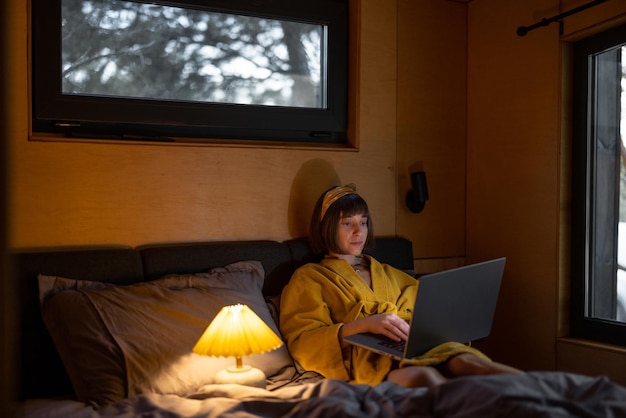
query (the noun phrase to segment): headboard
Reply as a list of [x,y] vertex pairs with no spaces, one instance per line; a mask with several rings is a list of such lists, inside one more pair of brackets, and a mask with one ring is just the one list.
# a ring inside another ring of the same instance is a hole
[[[11,252],[9,257],[10,277],[15,278],[20,300],[19,345],[17,350],[20,364],[18,394],[20,399],[60,397],[72,397],[73,390],[60,358],[41,317],[39,302],[37,276],[41,274],[84,280],[108,282],[120,285],[153,280],[171,273],[195,273],[239,261],[258,260],[263,264],[266,276],[263,291],[266,296],[279,295],[295,269],[304,263],[316,261],[320,258],[312,253],[306,239],[295,239],[283,242],[271,241],[239,241],[171,243],[145,245],[135,248],[120,246],[94,246],[20,250]],[[401,237],[376,237],[376,248],[369,252],[380,261],[409,272],[413,270],[412,243]]]

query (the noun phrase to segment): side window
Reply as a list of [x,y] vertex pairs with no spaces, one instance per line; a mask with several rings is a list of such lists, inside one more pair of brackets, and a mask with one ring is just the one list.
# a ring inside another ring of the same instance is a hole
[[347,108],[348,0],[303,0],[298,2],[241,0],[122,1],[110,0],[33,0],[33,37],[32,52],[33,96],[32,131],[72,136],[129,139],[136,138],[170,140],[186,138],[252,139],[340,143],[346,142]]
[[626,25],[578,42],[574,46],[574,107],[573,111],[574,131],[572,178],[572,312],[571,318],[572,336],[626,346],[626,111]]

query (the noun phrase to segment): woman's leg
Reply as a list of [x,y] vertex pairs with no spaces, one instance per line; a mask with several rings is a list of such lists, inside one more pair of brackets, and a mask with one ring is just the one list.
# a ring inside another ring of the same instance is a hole
[[447,381],[447,379],[437,370],[431,367],[423,366],[408,366],[401,368],[392,370],[387,376],[387,380],[401,385],[407,387],[432,387],[438,385]]
[[504,364],[495,362],[469,353],[464,353],[453,357],[444,364],[437,366],[441,371],[433,367],[425,366],[409,366],[392,370],[387,377],[388,380],[406,387],[432,387],[446,382],[449,378],[473,375],[510,374],[524,373],[520,370]]
[[469,353],[464,353],[449,359],[443,367],[445,374],[450,377],[466,376],[471,375],[479,375],[502,374],[511,373],[515,374],[524,373],[520,370],[504,364],[485,359]]

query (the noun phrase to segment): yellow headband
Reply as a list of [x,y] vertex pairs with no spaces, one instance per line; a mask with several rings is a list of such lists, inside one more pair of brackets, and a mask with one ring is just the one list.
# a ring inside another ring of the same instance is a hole
[[324,218],[324,217],[329,207],[339,199],[347,195],[357,194],[354,187],[348,186],[338,186],[325,193],[322,204],[320,218],[320,223]]

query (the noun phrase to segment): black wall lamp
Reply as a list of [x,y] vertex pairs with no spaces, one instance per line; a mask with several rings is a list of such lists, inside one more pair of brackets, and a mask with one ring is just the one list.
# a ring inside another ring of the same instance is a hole
[[410,211],[414,213],[420,213],[424,208],[426,202],[429,198],[428,190],[427,186],[426,175],[424,171],[416,171],[410,173],[411,190],[408,191],[406,197],[406,204]]

